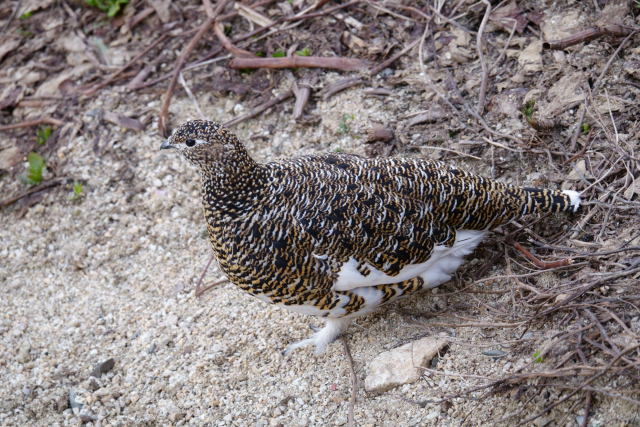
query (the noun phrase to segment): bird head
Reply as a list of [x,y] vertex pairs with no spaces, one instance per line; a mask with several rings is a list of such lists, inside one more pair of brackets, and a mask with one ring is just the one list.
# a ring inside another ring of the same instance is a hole
[[229,167],[240,166],[236,164],[247,159],[246,152],[236,136],[215,122],[203,120],[195,120],[186,122],[174,130],[171,136],[161,145],[160,149],[176,149],[190,162],[200,168],[203,173],[209,172],[215,172],[223,166]]

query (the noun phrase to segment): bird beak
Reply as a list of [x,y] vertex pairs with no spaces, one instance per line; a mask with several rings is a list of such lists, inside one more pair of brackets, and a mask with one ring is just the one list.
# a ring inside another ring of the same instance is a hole
[[171,144],[170,144],[168,140],[165,140],[160,147],[160,149],[164,149],[175,148],[175,146]]

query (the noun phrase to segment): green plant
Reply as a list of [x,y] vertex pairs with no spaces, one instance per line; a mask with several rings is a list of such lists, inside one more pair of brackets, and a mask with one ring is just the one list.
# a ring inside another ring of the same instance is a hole
[[533,362],[536,363],[543,363],[544,361],[543,355],[542,355],[540,351],[537,351],[533,353]]
[[90,6],[95,7],[106,13],[108,17],[112,18],[118,14],[123,7],[129,3],[129,0],[85,0],[85,3]]
[[351,114],[343,114],[343,115],[339,124],[338,131],[339,134],[345,134],[349,132],[349,128],[348,121],[355,119],[355,115]]
[[42,145],[44,145],[51,135],[52,133],[52,128],[49,126],[45,126],[38,129],[36,139],[37,144]]
[[26,182],[31,185],[36,185],[42,182],[43,178],[43,172],[45,168],[45,162],[42,156],[34,152],[30,152],[27,157],[27,169],[24,177]]
[[278,50],[280,51],[273,52],[271,56],[275,58],[278,58],[285,57],[285,55],[286,55],[284,51]]
[[522,112],[524,116],[525,116],[527,120],[531,120],[532,117],[535,110],[535,100],[528,100],[522,108]]
[[295,54],[295,55],[300,56],[310,56],[311,52],[309,48],[304,48],[304,49],[296,51]]
[[590,130],[590,125],[587,123],[583,123],[581,126],[581,130],[583,134],[588,134]]
[[34,13],[34,11],[28,11],[24,13],[18,18],[21,20],[25,20],[31,17]]
[[34,37],[35,34],[31,31],[23,29],[18,29],[18,34],[23,37],[26,38],[30,38]]
[[71,200],[76,201],[82,198],[83,196],[83,187],[82,183],[78,182],[74,182],[72,187],[73,193]]

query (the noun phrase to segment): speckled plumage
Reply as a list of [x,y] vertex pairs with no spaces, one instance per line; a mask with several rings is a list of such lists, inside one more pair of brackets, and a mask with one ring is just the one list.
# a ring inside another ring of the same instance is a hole
[[178,128],[162,148],[176,148],[201,171],[202,179],[202,198],[210,239],[221,267],[231,282],[262,300],[282,305],[292,310],[328,318],[327,326],[313,337],[293,346],[315,344],[319,352],[346,327],[353,316],[368,312],[401,295],[437,285],[449,279],[462,260],[481,240],[486,230],[532,212],[576,211],[580,198],[575,192],[515,187],[468,173],[438,161],[400,158],[369,159],[343,154],[324,154],[262,164],[254,162],[234,135],[211,121],[190,121]]

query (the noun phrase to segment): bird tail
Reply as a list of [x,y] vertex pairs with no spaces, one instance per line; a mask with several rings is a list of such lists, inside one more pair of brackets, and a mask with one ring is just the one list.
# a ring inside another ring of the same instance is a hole
[[576,213],[580,207],[581,203],[580,193],[572,190],[555,190],[532,188],[525,187],[520,190],[524,193],[521,215],[532,213],[543,213],[550,212],[554,213],[561,212],[569,212]]
[[580,193],[570,190],[556,190],[522,187],[518,187],[468,174],[465,178],[451,180],[449,184],[452,192],[449,205],[445,208],[446,223],[458,229],[482,230],[504,224],[511,220],[516,219],[528,214],[538,213],[577,212],[581,203]]

